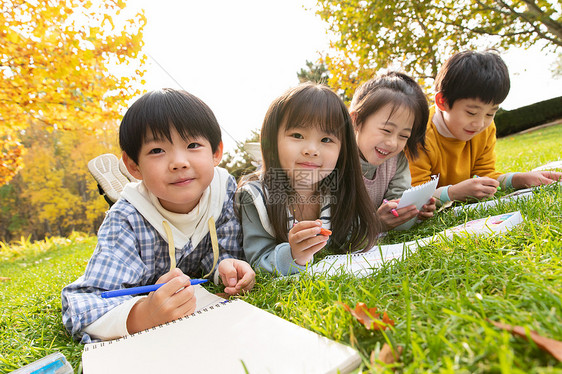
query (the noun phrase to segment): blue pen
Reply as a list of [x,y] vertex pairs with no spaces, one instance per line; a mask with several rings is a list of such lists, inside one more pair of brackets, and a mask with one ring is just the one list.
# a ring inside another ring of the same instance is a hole
[[[150,285],[144,286],[134,287],[116,290],[103,292],[101,295],[102,298],[109,298],[128,295],[133,295],[152,292],[155,291],[166,283],[161,283],[159,284]],[[195,285],[204,283],[208,281],[208,279],[191,279],[190,281],[191,285]]]

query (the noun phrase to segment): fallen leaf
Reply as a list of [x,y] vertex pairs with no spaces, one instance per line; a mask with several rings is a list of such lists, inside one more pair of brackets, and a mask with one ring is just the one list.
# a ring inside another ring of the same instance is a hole
[[381,369],[384,367],[376,362],[379,361],[385,364],[392,364],[399,361],[400,356],[402,352],[403,348],[399,345],[394,352],[389,344],[385,343],[384,344],[378,355],[378,359],[376,356],[375,351],[372,351],[370,358],[371,365]]
[[11,280],[11,278],[9,277],[0,277],[0,281],[3,282],[5,282]]
[[455,201],[449,201],[447,202],[441,206],[441,208],[435,213],[438,213],[452,206],[454,202]]
[[394,321],[389,318],[386,312],[383,313],[382,322],[379,317],[379,313],[376,313],[377,309],[376,307],[368,308],[365,303],[359,302],[356,305],[355,309],[351,309],[347,304],[341,303],[345,309],[349,312],[361,323],[368,329],[373,330],[384,330],[388,328],[388,324],[394,326]]
[[[541,336],[537,332],[530,330],[529,333],[530,337],[534,342],[537,346],[549,353],[558,360],[562,362],[562,342],[552,339]],[[520,326],[514,326],[498,322],[487,320],[492,324],[497,327],[508,331],[515,335],[517,335],[527,339],[528,337],[524,327]]]

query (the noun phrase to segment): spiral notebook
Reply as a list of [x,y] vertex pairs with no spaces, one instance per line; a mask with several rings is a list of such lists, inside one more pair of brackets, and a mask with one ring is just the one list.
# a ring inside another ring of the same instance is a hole
[[312,266],[308,270],[313,273],[327,275],[331,275],[343,273],[349,273],[359,277],[367,276],[371,274],[384,264],[392,260],[400,260],[410,253],[414,252],[419,248],[440,240],[443,238],[450,238],[454,236],[458,236],[497,235],[508,231],[517,225],[523,222],[522,214],[518,211],[512,212],[473,220],[447,229],[431,237],[427,237],[419,240],[387,245],[378,245],[366,252],[327,256],[322,260]]
[[358,367],[361,361],[359,354],[352,348],[326,338],[256,307],[240,299],[227,301],[209,293],[202,288],[207,302],[215,296],[215,302],[184,318],[122,338],[115,340],[85,345],[82,357],[83,374],[138,373],[169,373],[174,372],[209,373],[347,373]]
[[339,255],[331,255],[326,257],[309,268],[308,271],[314,274],[331,275],[345,273],[349,273],[358,277],[364,277],[370,275],[385,263],[394,260],[402,260],[410,251],[413,252],[418,248],[429,244],[438,239],[433,237],[429,237],[420,240],[388,245],[378,245],[365,252],[354,253]]
[[[399,209],[414,204],[419,211],[425,203],[426,204],[432,196],[436,189],[439,179],[439,175],[432,176],[430,181],[420,185],[412,187],[403,193],[398,204],[397,209]],[[406,230],[412,227],[416,223],[417,217],[415,217],[410,220],[396,227],[395,230]]]

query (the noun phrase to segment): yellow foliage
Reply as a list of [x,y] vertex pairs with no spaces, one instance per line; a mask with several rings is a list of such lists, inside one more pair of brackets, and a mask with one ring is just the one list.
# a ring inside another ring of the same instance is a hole
[[[142,52],[142,32],[147,20],[142,12],[124,20],[118,15],[125,5],[124,1],[102,0],[93,3],[84,0],[56,1],[1,0],[0,5],[0,23],[2,27],[0,50],[0,138],[0,186],[9,181],[23,165],[23,148],[18,136],[33,120],[49,131],[60,130],[92,129],[96,123],[108,123],[117,119],[128,101],[137,94],[141,75],[133,73],[142,70],[147,57]],[[112,72],[127,71],[127,79]]]
[[1,142],[0,147],[0,186],[8,182],[11,177],[17,173],[22,168],[22,158],[24,151],[16,133],[7,129],[0,128],[0,138]]
[[429,88],[443,62],[457,51],[473,49],[479,50],[489,48],[504,51],[514,46],[527,48],[538,43],[547,50],[553,51],[562,46],[561,0],[521,1],[473,0],[441,0],[437,1],[423,0],[408,1],[374,0],[316,0],[316,13],[326,23],[332,42],[323,60],[331,75],[330,87],[343,91],[349,98],[353,84],[357,85],[371,76],[373,72],[382,72],[388,69],[402,71],[416,79],[424,88]]
[[23,144],[33,144],[33,150],[23,156],[26,167],[5,187],[11,187],[12,194],[1,202],[7,209],[0,209],[0,225],[6,230],[0,231],[0,240],[31,234],[36,239],[51,235],[66,235],[75,230],[86,232],[96,232],[108,207],[104,199],[99,195],[96,182],[87,169],[88,161],[102,153],[112,152],[118,155],[117,138],[118,122],[92,124],[93,129],[57,130],[49,132],[42,124],[31,123],[22,136]]
[[362,83],[373,77],[376,71],[371,68],[362,66],[346,51],[342,51],[334,50],[332,54],[322,57],[319,62],[324,64],[331,74],[328,83],[329,86],[338,91],[344,94],[346,104],[349,104],[356,88]]

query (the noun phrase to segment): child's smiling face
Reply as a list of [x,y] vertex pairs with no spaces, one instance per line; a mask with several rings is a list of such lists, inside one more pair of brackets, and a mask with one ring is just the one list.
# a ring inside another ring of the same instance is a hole
[[469,98],[459,99],[455,101],[452,107],[448,105],[445,100],[442,104],[437,102],[438,96],[436,96],[436,101],[437,105],[442,112],[444,121],[451,134],[457,139],[463,141],[468,141],[478,134],[485,130],[492,122],[496,113],[499,108],[499,104],[485,103],[479,99],[475,98]]
[[403,150],[412,131],[414,120],[414,115],[410,110],[402,106],[394,108],[391,104],[387,104],[373,114],[369,115],[356,134],[357,143],[363,157],[371,164],[376,166],[380,165],[387,160],[395,156]]
[[171,212],[180,213],[189,213],[198,203],[203,193],[212,181],[214,174],[214,167],[220,162],[222,155],[222,142],[214,154],[208,140],[202,137],[192,138],[185,141],[173,127],[170,131],[172,142],[165,138],[161,139],[154,139],[151,134],[144,141],[140,151],[137,164],[124,153],[123,158],[130,173],[137,179],[142,179],[147,189],[157,197],[162,207]]
[[282,168],[287,174],[294,189],[309,189],[315,185],[331,173],[334,169],[337,163],[341,146],[340,140],[334,135],[325,132],[316,127],[310,126],[296,127],[289,129],[284,126],[278,131],[278,151],[279,161]]

